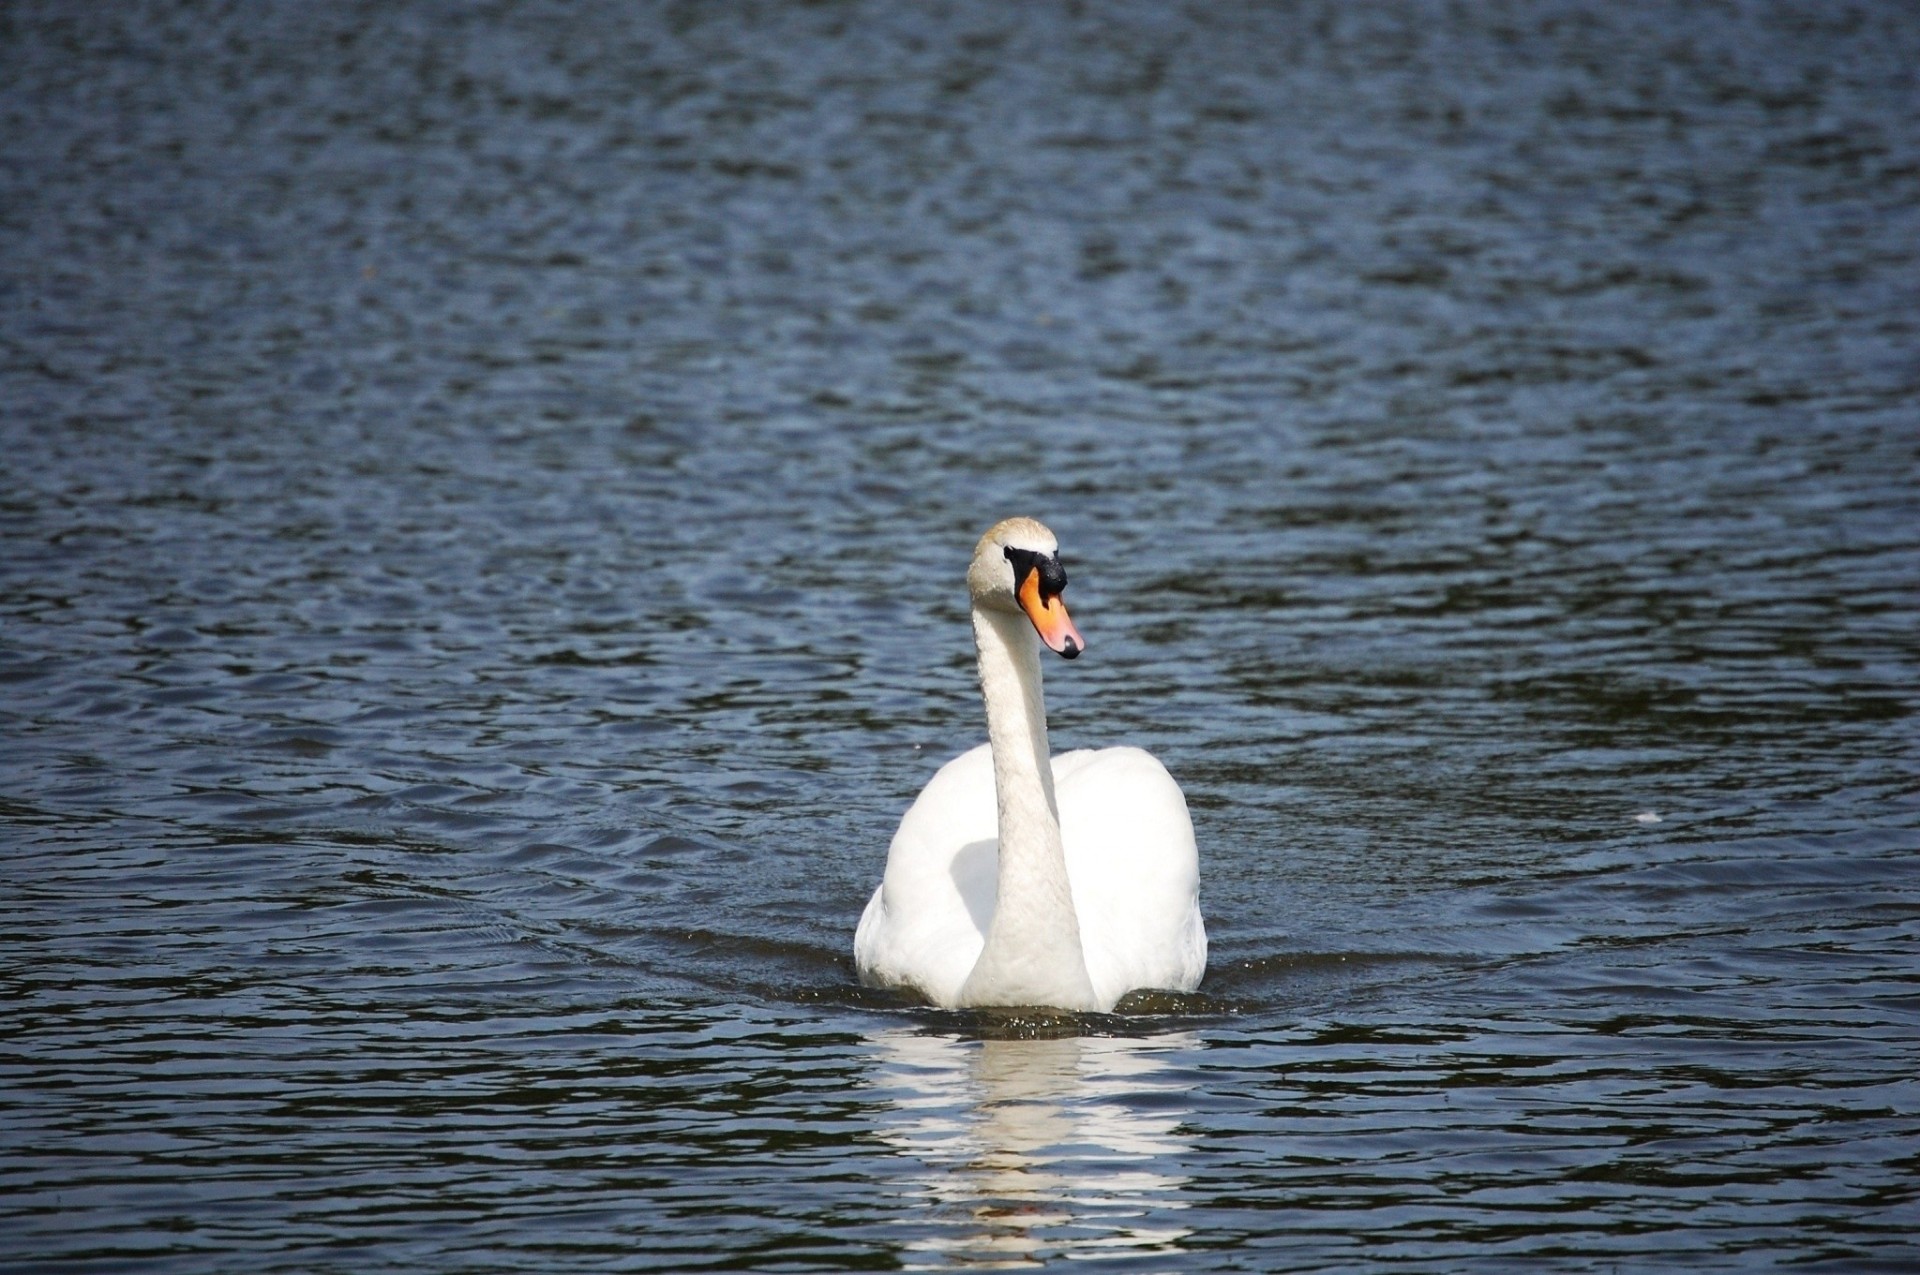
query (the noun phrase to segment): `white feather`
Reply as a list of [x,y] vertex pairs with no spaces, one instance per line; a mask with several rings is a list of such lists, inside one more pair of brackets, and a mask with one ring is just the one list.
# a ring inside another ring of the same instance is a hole
[[[855,938],[856,968],[868,983],[912,988],[938,1005],[1035,1004],[1107,1011],[1130,990],[1154,988],[1192,990],[1204,973],[1207,943],[1198,901],[1198,857],[1190,818],[1181,788],[1156,758],[1134,746],[1076,751],[1048,759],[1051,795],[1034,753],[1046,747],[1034,632],[996,604],[1001,582],[984,583],[1011,527],[1018,546],[1054,551],[1051,533],[1027,520],[1011,520],[984,537],[970,572],[990,741],[943,765],[905,814],[891,844],[884,876],[866,907]],[[1003,843],[1024,861],[1002,872]],[[989,937],[1001,909],[1008,910],[987,961]],[[999,897],[1007,882],[1027,887],[1018,897]],[[1063,862],[1068,899],[1054,887]]]

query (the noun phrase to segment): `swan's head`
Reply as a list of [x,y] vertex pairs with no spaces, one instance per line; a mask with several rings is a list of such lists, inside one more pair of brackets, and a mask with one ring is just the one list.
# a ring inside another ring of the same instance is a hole
[[1059,559],[1056,536],[1034,519],[1015,517],[996,524],[980,540],[968,572],[969,589],[974,605],[993,610],[1022,612],[1029,618],[1042,641],[1052,650],[1071,660],[1084,650],[1086,644],[1069,615],[1061,595],[1067,581]]

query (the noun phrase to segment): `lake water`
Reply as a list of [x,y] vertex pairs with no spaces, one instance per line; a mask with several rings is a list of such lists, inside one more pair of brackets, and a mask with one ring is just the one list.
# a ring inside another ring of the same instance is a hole
[[[0,14],[0,933],[0,1267],[55,1271],[969,1269],[1084,1258],[1142,1270],[1915,1269],[1920,1226],[1920,13],[1892,5],[50,4]],[[1214,960],[1199,994],[1136,998],[1113,1017],[939,1014],[856,985],[850,939],[898,816],[939,763],[983,737],[961,575],[978,532],[1020,512],[1059,532],[1088,657],[1046,666],[1056,748],[1139,742],[1164,759],[1193,805]]]

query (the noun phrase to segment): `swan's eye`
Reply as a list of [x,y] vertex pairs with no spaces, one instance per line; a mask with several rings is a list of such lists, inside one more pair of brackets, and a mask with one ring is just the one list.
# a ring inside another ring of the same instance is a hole
[[1018,593],[1027,576],[1034,568],[1038,555],[1034,552],[1006,546],[1003,554],[1012,567],[1015,593]]
[[1048,554],[1008,547],[1003,552],[1013,568],[1015,591],[1017,595],[1028,575],[1037,570],[1039,574],[1039,594],[1044,603],[1062,594],[1067,582],[1066,574],[1057,554]]

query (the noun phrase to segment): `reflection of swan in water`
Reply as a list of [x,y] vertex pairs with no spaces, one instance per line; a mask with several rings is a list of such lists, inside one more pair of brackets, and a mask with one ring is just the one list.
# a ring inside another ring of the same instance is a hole
[[1029,1266],[1057,1255],[1145,1255],[1166,1251],[1189,1232],[1163,1215],[1186,1206],[1177,1193],[1186,1180],[1175,1172],[1190,1148],[1179,1132],[1183,1086],[1169,1071],[1167,1054],[1197,1044],[1190,1036],[974,1040],[888,1029],[872,1037],[879,1064],[870,1083],[893,1107],[879,1134],[889,1144],[924,1161],[929,1172],[912,1180],[932,1202],[925,1233],[907,1246],[926,1256],[909,1268]]

